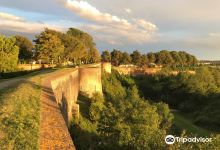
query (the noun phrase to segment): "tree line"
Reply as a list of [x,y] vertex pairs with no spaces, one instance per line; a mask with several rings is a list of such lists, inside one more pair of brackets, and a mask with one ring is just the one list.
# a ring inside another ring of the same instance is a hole
[[198,125],[206,128],[210,130],[220,132],[220,108],[219,110],[220,104],[220,69],[208,67],[199,67],[196,71],[196,75],[191,75],[187,73],[181,73],[176,76],[172,76],[164,70],[153,76],[135,77],[135,80],[138,86],[138,88],[142,94],[146,99],[150,99],[155,102],[162,101],[168,104],[171,108],[180,110],[182,112],[186,113],[190,113],[191,117],[193,118],[193,122]]
[[133,64],[139,66],[148,66],[154,64],[166,66],[176,66],[174,67],[181,66],[193,66],[197,65],[198,61],[195,56],[192,55],[187,53],[184,51],[178,51],[180,52],[174,51],[170,51],[164,50],[155,53],[151,52],[147,54],[142,54],[137,50],[134,51],[130,54],[126,52],[122,52],[119,50],[115,50],[115,49],[111,52],[110,52],[107,50],[103,51],[101,57],[102,57],[102,61],[106,62],[110,62],[114,65],[117,66],[127,64]]
[[34,43],[27,38],[23,36],[17,35],[11,37],[7,37],[0,34],[0,72],[8,72],[13,71],[17,69],[17,63],[29,63],[35,60],[44,63],[48,63],[52,64],[54,63],[59,64],[67,62],[71,62],[75,64],[88,63],[94,63],[100,61],[100,56],[92,37],[89,34],[77,29],[73,28],[69,28],[67,32],[65,33],[60,32],[46,28],[45,30],[38,35],[35,36]]

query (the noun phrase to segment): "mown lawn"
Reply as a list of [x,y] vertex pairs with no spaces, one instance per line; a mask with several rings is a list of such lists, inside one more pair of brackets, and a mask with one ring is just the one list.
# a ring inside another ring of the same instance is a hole
[[174,123],[178,128],[184,130],[182,129],[186,130],[187,133],[198,134],[196,135],[203,136],[208,136],[212,133],[211,132],[194,124],[192,118],[190,118],[186,115],[182,114],[184,113],[178,112],[173,112],[174,116]]

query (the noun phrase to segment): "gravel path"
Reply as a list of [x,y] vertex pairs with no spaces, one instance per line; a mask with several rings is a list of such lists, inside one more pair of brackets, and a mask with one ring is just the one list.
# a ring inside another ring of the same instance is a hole
[[16,79],[12,79],[5,81],[0,82],[0,90],[10,87],[14,86],[15,85],[21,81],[24,81],[26,79],[24,78],[14,78]]

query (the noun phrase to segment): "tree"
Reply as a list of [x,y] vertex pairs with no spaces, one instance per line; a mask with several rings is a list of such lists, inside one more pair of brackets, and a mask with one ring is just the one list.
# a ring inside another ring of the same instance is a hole
[[6,72],[15,70],[17,66],[18,60],[19,51],[19,47],[15,45],[16,39],[14,37],[10,37],[8,38],[4,36],[1,36],[0,34],[0,72]]
[[27,61],[31,59],[33,54],[32,49],[33,49],[33,45],[31,41],[25,37],[23,36],[18,35],[14,37],[16,38],[16,40],[15,44],[19,47],[19,57],[20,61]]
[[[88,54],[86,55],[82,55],[84,56],[80,58],[86,62],[92,63],[99,62],[100,60],[100,56],[95,44],[92,37],[88,34],[84,32],[74,28],[70,28],[67,32],[66,35],[67,35],[65,40],[69,41],[68,40],[68,38],[73,38],[78,39],[78,42],[82,42],[81,43],[85,49],[83,49],[83,54]],[[74,48],[69,48],[71,47],[71,43],[69,44],[65,44],[65,48],[69,50],[72,49],[72,51],[74,51]],[[73,52],[74,53],[76,54],[77,53]]]
[[166,130],[171,126],[172,122],[172,116],[167,105],[160,103],[155,105],[151,104],[146,100],[140,98],[139,93],[134,81],[132,83],[130,77],[121,76],[114,72],[112,74],[107,76],[103,75],[103,91],[105,94],[105,106],[101,114],[98,124],[97,130],[102,139],[101,140],[102,149],[164,149],[164,138],[166,134]]
[[88,50],[87,52],[85,45],[80,41],[81,40],[75,37],[70,35],[65,35],[64,42],[65,40],[65,49],[63,54],[63,58],[67,61],[71,61],[75,63],[79,63],[79,64],[84,60],[86,62],[87,62],[88,54]]
[[101,57],[103,62],[111,62],[111,55],[108,50],[104,50],[106,51],[103,51]]
[[117,50],[114,49],[111,53],[111,60],[112,64],[116,66],[120,65],[120,61],[122,57],[122,55],[121,51]]
[[98,50],[94,47],[90,49],[88,53],[88,57],[90,58],[88,58],[90,63],[95,63],[100,62],[100,56]]
[[186,54],[184,51],[179,51],[181,52],[178,52],[181,59],[181,65],[183,66],[187,65],[187,61]]
[[136,51],[132,51],[134,52],[130,55],[132,60],[132,63],[138,66],[141,66],[141,60],[142,62],[141,57],[142,57],[139,51],[137,49]]
[[141,58],[141,66],[146,66],[149,62],[147,55],[142,55]]
[[157,64],[162,65],[169,65],[173,64],[173,59],[170,54],[167,50],[164,50],[160,51],[158,54],[157,52],[156,62]]
[[175,66],[179,66],[181,63],[181,58],[178,52],[177,51],[174,51],[170,52],[170,53],[174,61],[173,65]]
[[131,57],[130,56],[127,52],[123,52],[122,55],[120,62],[120,64],[130,64],[131,62]]
[[41,32],[41,34],[36,36],[35,43],[36,43],[35,47],[36,49],[36,55],[38,59],[42,59],[43,61],[51,63],[53,67],[53,63],[56,63],[61,62],[61,56],[64,50],[64,46],[61,40],[57,35],[52,32],[51,31],[53,30],[45,29],[45,31]]
[[150,64],[151,63],[155,63],[156,59],[156,57],[154,53],[151,52],[147,54],[147,56]]

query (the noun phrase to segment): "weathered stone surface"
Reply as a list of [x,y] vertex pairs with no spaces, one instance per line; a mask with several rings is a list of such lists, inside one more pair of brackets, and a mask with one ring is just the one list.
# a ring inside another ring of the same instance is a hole
[[50,77],[44,78],[42,84],[41,102],[41,106],[40,127],[40,149],[43,150],[75,150],[75,148],[69,133],[68,130],[67,126],[64,120],[63,116],[59,107],[57,104],[54,94],[52,90],[51,81],[51,79],[56,78],[53,76],[54,77],[48,76]]
[[73,69],[62,72],[54,73],[50,75],[43,79],[42,85],[41,102],[41,107],[40,130],[40,149],[53,149],[62,150],[71,149],[69,150],[75,149],[73,142],[68,131],[68,126],[70,122],[73,118],[72,117],[74,114],[74,119],[78,119],[80,109],[78,103],[77,105],[77,101],[79,90],[85,93],[89,96],[96,92],[102,93],[101,74],[101,68],[100,64],[90,65],[86,67]]
[[102,64],[102,68],[105,72],[110,73],[111,73],[111,63],[109,62],[103,62]]
[[82,92],[86,94],[90,97],[93,95],[91,94],[98,92],[98,93],[102,93],[102,89],[101,76],[101,67],[90,67],[88,68],[79,68],[79,74],[80,78],[79,79],[80,83],[79,81],[80,87],[80,92]]

